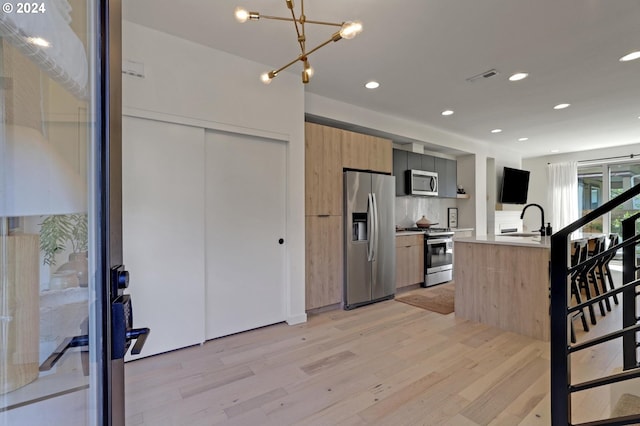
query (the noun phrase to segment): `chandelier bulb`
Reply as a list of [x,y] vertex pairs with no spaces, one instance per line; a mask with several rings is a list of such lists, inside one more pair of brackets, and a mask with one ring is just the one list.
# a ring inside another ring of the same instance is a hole
[[237,21],[241,23],[245,23],[248,20],[256,20],[260,19],[260,15],[258,12],[254,12],[248,11],[245,9],[241,7],[237,7],[235,10],[235,17]]
[[274,71],[271,71],[267,73],[263,73],[260,77],[261,81],[265,84],[267,85],[270,84],[275,75],[273,72]]
[[241,23],[245,23],[249,18],[249,12],[245,9],[241,7],[236,7],[235,12],[235,17],[237,21]]
[[309,78],[313,77],[314,73],[314,71],[313,67],[311,67],[307,59],[304,62],[304,69],[303,73],[305,73]]
[[341,37],[345,39],[351,39],[360,33],[363,29],[362,23],[358,21],[348,21],[343,24],[339,32]]

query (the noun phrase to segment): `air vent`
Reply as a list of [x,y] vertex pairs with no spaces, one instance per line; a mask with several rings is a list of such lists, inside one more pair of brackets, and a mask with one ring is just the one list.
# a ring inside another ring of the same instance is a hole
[[495,76],[499,74],[499,72],[495,69],[491,69],[489,70],[471,77],[467,78],[466,81],[470,82],[474,82],[477,80],[490,78]]

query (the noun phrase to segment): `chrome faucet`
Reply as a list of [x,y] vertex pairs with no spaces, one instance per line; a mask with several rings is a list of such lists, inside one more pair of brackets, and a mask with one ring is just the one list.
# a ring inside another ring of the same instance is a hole
[[542,207],[538,204],[527,204],[523,209],[521,214],[520,219],[523,219],[524,217],[525,212],[529,207],[534,206],[539,208],[541,213],[541,226],[539,231],[541,236],[545,236],[545,228],[544,211]]

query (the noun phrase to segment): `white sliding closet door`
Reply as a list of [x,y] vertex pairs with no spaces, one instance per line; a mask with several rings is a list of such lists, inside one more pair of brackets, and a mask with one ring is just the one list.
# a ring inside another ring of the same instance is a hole
[[[206,338],[210,339],[275,323],[285,321],[285,293],[284,270],[285,265],[286,151],[286,143],[244,135],[207,131],[205,136],[206,174]],[[285,239],[284,244],[280,244],[279,239]]]
[[152,329],[141,356],[147,356],[204,342],[205,304],[203,299],[205,278],[204,237],[204,129],[176,124],[123,116],[123,254],[125,263],[131,274],[132,285],[130,291],[135,302],[133,315],[136,324],[144,324]]

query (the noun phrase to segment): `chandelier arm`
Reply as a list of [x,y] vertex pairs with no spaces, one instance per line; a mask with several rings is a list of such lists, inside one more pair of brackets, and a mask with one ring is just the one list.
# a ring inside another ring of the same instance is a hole
[[301,60],[304,55],[301,54],[293,60],[280,68],[271,72],[275,75],[276,75],[282,71],[289,67],[295,63]]
[[[345,23],[335,23],[323,21],[318,21],[305,19],[305,23],[323,25],[340,27]],[[291,18],[285,17],[272,16],[268,15],[264,15],[260,14],[260,19],[266,19],[286,21],[290,22],[295,21],[297,22],[297,20]]]
[[[293,8],[293,6],[290,10],[294,24],[297,35],[297,39],[300,46],[302,55],[304,55],[305,51],[305,46],[303,38],[301,38],[301,32],[299,27],[298,24],[300,22],[299,19],[296,19],[295,12]],[[304,35],[304,27],[302,23],[302,35]]]
[[333,34],[331,38],[320,44],[307,52],[306,51],[306,56],[310,55],[321,48],[332,42],[336,42],[343,38],[341,37],[339,32],[337,32]]
[[306,38],[305,27],[306,17],[304,11],[304,0],[300,0],[301,2],[300,27],[301,25],[301,38],[299,37],[301,48],[301,52],[304,56],[305,52],[306,48]]
[[303,60],[311,54],[323,47],[332,42],[336,42],[342,38],[338,32],[335,32],[331,38],[320,44],[309,51],[305,53],[300,55],[290,62],[278,69],[271,72],[275,75],[289,67],[298,61]]

